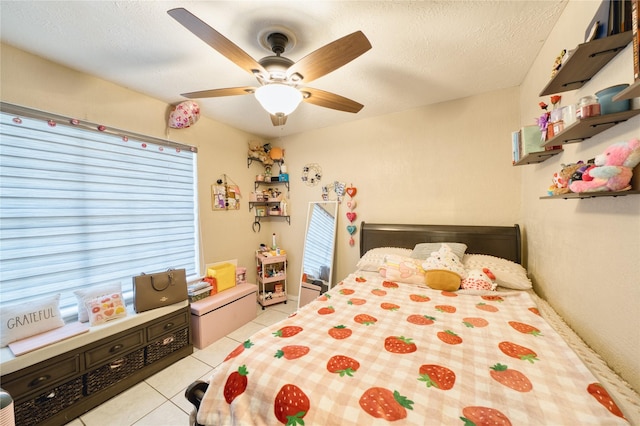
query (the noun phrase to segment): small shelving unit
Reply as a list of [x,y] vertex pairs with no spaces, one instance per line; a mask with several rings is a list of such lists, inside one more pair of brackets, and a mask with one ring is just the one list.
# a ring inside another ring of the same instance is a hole
[[515,166],[525,165],[539,163],[543,162],[549,158],[563,151],[562,149],[556,149],[554,150],[550,150],[530,153],[525,155],[523,158],[513,164]]
[[[271,199],[269,198],[263,201],[249,201],[248,203],[250,211],[256,208],[256,213],[254,217],[254,228],[256,228],[256,223],[260,224],[260,220],[264,218],[284,218],[290,226],[290,216],[281,214],[275,215],[269,213],[271,207],[279,205],[282,200],[280,199]],[[289,181],[254,181],[254,189],[257,191],[259,187],[264,186],[270,187],[268,186],[285,185],[287,192],[287,199],[289,196]],[[265,213],[262,215],[258,214],[258,209],[261,207],[265,207]]]
[[578,45],[573,53],[569,58],[562,66],[557,73],[542,90],[539,96],[549,95],[577,89],[581,87],[595,75],[610,61],[627,46],[632,39],[632,31],[626,31],[626,32],[591,41]]
[[259,287],[258,302],[264,311],[266,306],[278,303],[287,303],[287,292],[286,288],[287,276],[287,265],[286,254],[277,255],[273,255],[269,252],[256,251],[257,282]]
[[564,130],[545,142],[544,147],[580,142],[604,131],[612,127],[621,122],[623,122],[636,115],[640,114],[640,110],[629,110],[621,112],[591,117],[578,120],[565,128]]

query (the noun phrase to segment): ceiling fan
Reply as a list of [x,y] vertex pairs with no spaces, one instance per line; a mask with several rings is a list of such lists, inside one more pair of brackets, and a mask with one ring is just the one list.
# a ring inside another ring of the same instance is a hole
[[332,42],[316,50],[296,62],[282,56],[289,40],[286,33],[275,31],[267,35],[266,40],[274,54],[256,61],[238,46],[187,10],[183,8],[175,8],[166,12],[173,18],[214,49],[252,75],[258,80],[260,87],[249,86],[206,90],[181,94],[189,99],[254,94],[265,110],[269,112],[274,126],[284,125],[288,116],[302,101],[315,105],[340,111],[356,113],[363,108],[362,104],[333,93],[308,87],[297,87],[303,83],[308,83],[337,69],[363,54],[371,48],[370,42],[360,30]]

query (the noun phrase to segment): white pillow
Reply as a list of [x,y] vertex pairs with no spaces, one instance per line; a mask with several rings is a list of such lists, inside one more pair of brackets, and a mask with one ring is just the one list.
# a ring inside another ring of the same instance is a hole
[[91,326],[99,325],[111,320],[123,317],[127,315],[126,307],[121,293],[113,293],[113,294],[101,296],[96,298],[90,299],[85,302],[86,308],[87,309]]
[[411,249],[395,247],[381,247],[375,248],[369,250],[361,257],[356,266],[357,270],[378,272],[379,268],[384,265],[384,260],[386,255],[391,255],[410,256],[412,251]]
[[116,293],[121,293],[121,283],[116,283],[106,284],[98,286],[94,286],[74,291],[77,299],[78,307],[78,322],[89,322],[89,317],[87,309],[85,305],[86,301],[99,297]]
[[460,259],[462,259],[468,246],[462,243],[444,242],[437,242],[435,243],[420,243],[415,246],[411,254],[411,257],[419,259],[425,260],[430,257],[431,253],[439,251],[443,243],[450,247],[452,252]]
[[64,323],[59,308],[60,293],[56,295],[33,299],[26,302],[2,308],[1,317],[2,322],[1,327],[1,334],[0,347],[4,347],[13,342],[64,326]]
[[487,255],[473,254],[466,254],[463,259],[463,264],[467,270],[487,268],[495,275],[497,284],[502,287],[518,290],[526,290],[532,288],[532,284],[527,275],[526,269],[517,263],[505,259]]

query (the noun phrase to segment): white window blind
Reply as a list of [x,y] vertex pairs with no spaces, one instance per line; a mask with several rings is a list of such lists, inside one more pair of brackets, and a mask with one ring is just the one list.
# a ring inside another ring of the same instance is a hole
[[196,150],[157,139],[128,137],[113,132],[94,130],[75,121],[34,118],[7,112],[5,104],[0,115],[0,307],[44,295],[61,293],[61,310],[66,318],[72,318],[78,309],[73,290],[120,281],[126,301],[132,302],[132,276],[175,268],[186,268],[188,277],[199,274],[196,161]]

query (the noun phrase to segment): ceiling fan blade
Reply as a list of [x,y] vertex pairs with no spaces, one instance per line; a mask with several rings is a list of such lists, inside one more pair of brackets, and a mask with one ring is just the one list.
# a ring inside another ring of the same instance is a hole
[[287,120],[287,116],[285,115],[278,116],[276,115],[270,115],[272,123],[275,126],[281,126],[285,125]]
[[364,105],[339,95],[321,90],[305,87],[300,90],[303,94],[303,101],[309,103],[319,106],[332,109],[346,112],[357,113],[362,109]]
[[253,75],[257,73],[262,74],[266,74],[266,70],[254,59],[244,51],[231,41],[187,10],[183,8],[176,8],[168,11],[167,13],[195,35],[221,54],[248,72]]
[[215,89],[184,93],[180,95],[190,99],[203,98],[220,97],[253,94],[257,88],[247,86],[245,87],[226,88],[220,89]]
[[293,65],[287,71],[288,79],[296,74],[306,83],[310,82],[331,72],[337,69],[363,54],[371,48],[371,44],[365,35],[361,31],[357,31],[349,35],[345,36],[318,49],[301,59]]

